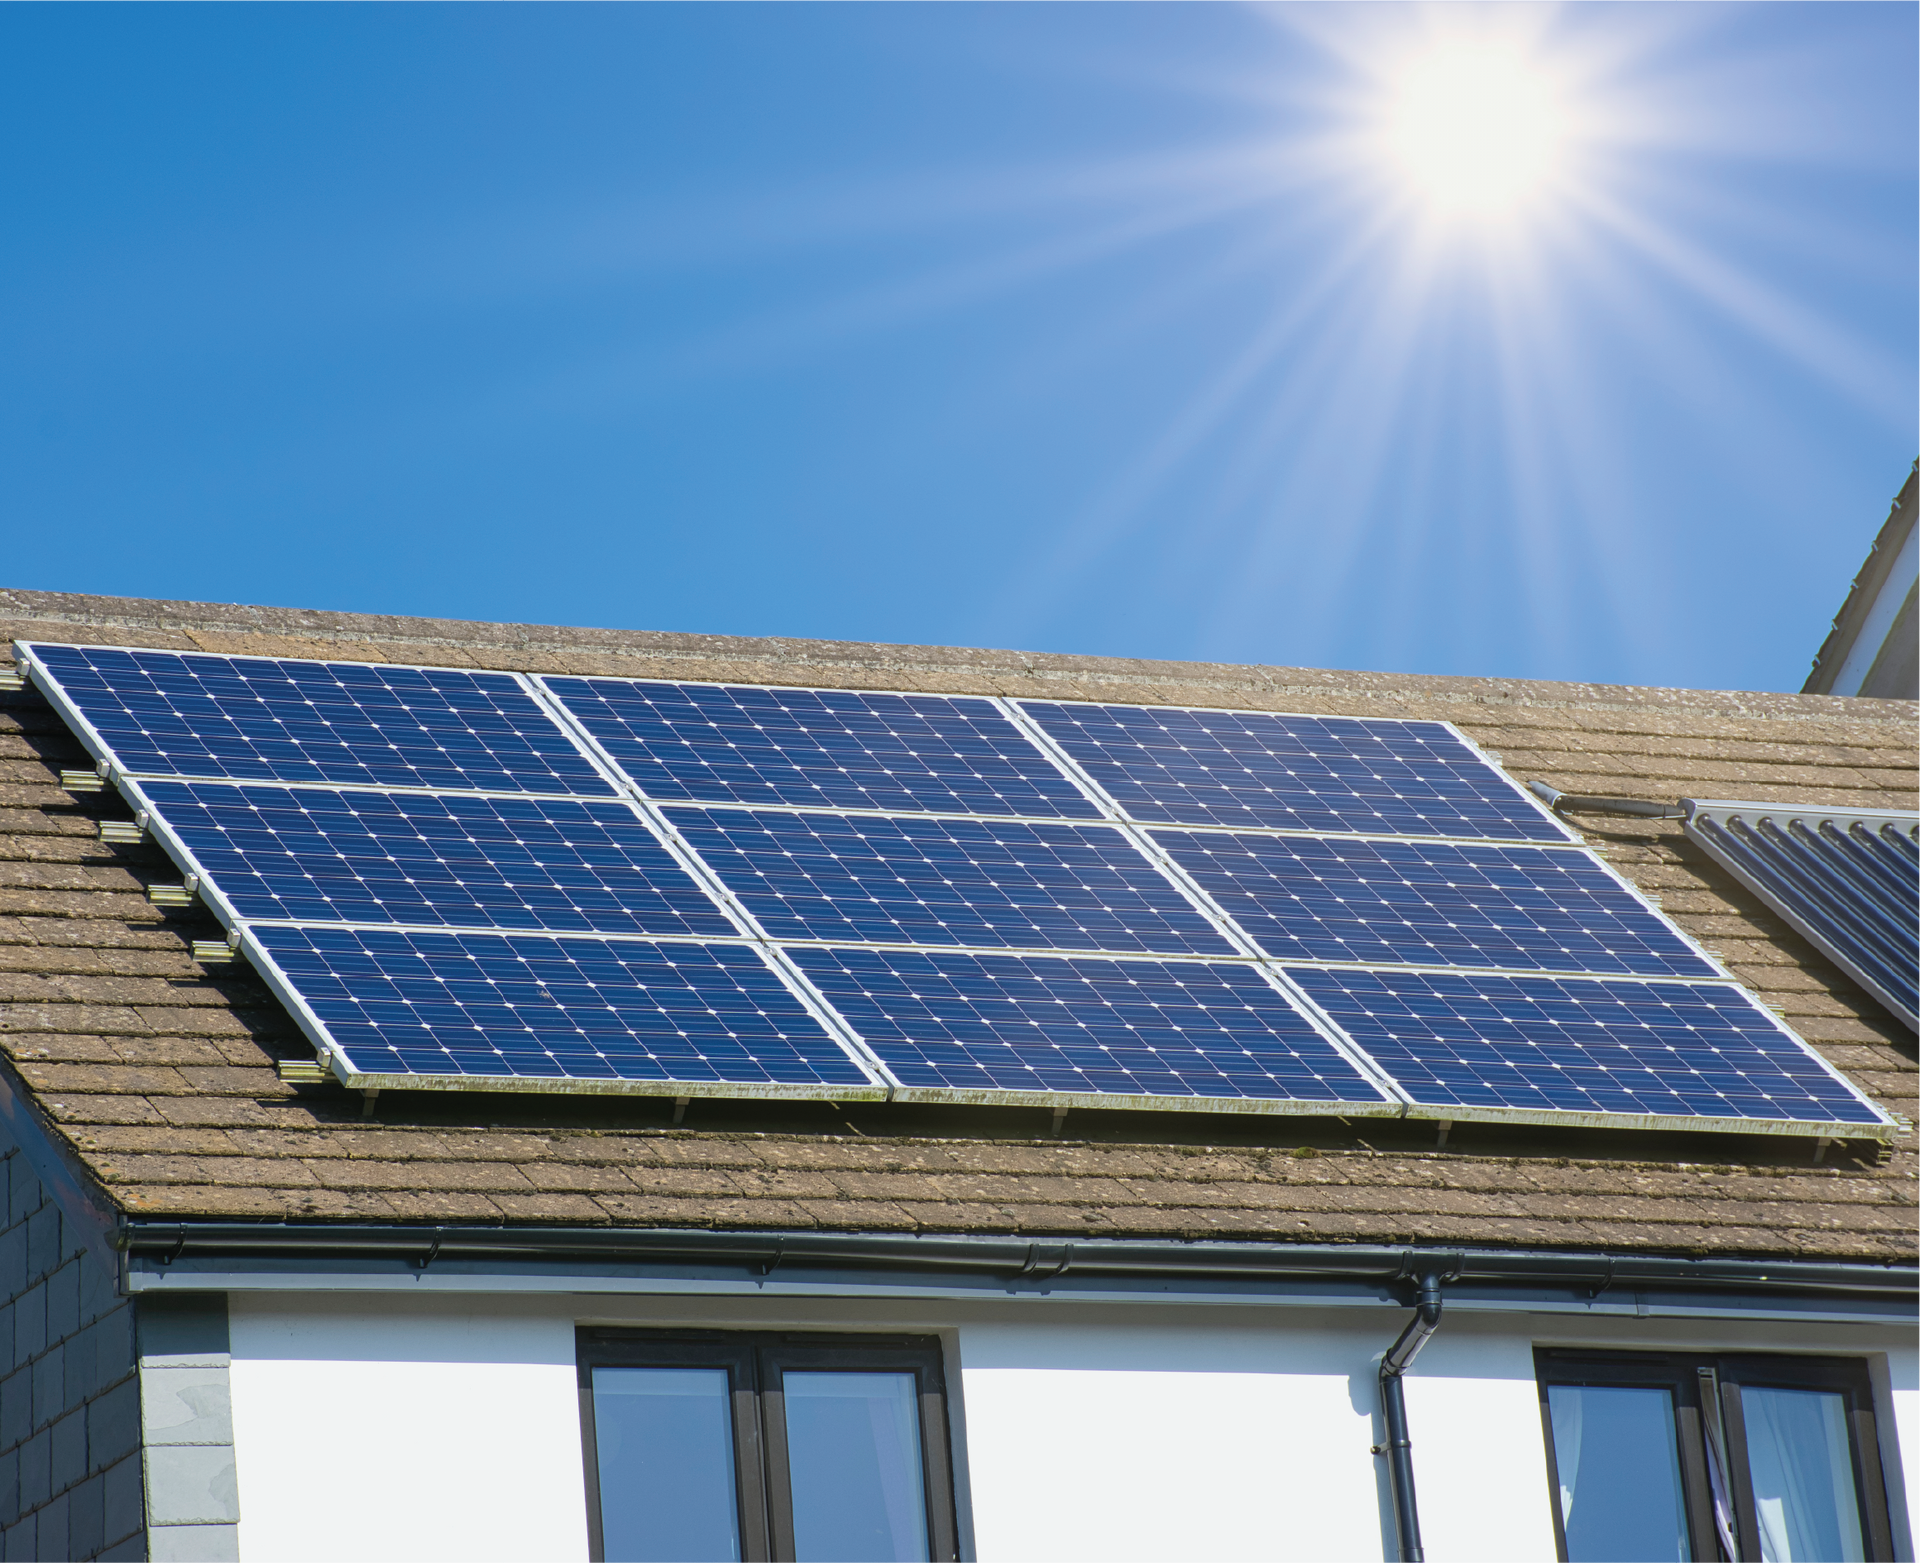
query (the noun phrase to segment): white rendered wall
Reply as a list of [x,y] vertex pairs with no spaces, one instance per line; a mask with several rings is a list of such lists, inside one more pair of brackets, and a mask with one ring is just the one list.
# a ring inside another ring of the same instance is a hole
[[[1191,1324],[1063,1329],[1044,1322],[963,1328],[961,1346],[975,1537],[982,1563],[1017,1560],[1380,1559],[1390,1520],[1381,1461],[1368,1453],[1377,1438],[1377,1360],[1405,1317],[1382,1309],[1355,1316],[1276,1308],[1251,1328],[1196,1309]],[[1501,1331],[1459,1330],[1430,1344],[1406,1384],[1427,1556],[1435,1562],[1550,1559],[1554,1551],[1530,1341],[1508,1322]]]
[[[778,1296],[770,1285],[753,1295],[475,1297],[469,1294],[232,1294],[232,1381],[242,1559],[582,1559],[587,1552],[574,1353],[575,1325],[936,1332],[947,1340],[962,1531],[981,1563],[1033,1560],[1381,1560],[1392,1538],[1377,1414],[1377,1359],[1409,1315],[1403,1308],[854,1298]],[[1920,1447],[1920,1359],[1909,1331],[1836,1325],[1485,1313],[1452,1306],[1405,1384],[1424,1539],[1432,1563],[1551,1559],[1553,1538],[1532,1353],[1535,1344],[1654,1350],[1792,1351],[1865,1356],[1874,1364],[1889,1481],[1901,1557],[1912,1558],[1901,1469]]]
[[364,1559],[453,1560],[585,1559],[587,1546],[573,1323],[563,1305],[436,1299],[270,1297],[238,1293],[231,1302],[231,1389],[240,1498],[239,1552],[247,1563]]

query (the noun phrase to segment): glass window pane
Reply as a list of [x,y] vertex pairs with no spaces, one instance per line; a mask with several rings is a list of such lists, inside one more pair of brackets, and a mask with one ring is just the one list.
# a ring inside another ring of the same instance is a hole
[[1761,1557],[1768,1563],[1853,1563],[1865,1556],[1848,1437],[1845,1397],[1839,1393],[1794,1389],[1742,1387],[1741,1401],[1746,1423],[1749,1464],[1760,1533]]
[[796,1553],[799,1563],[901,1563],[929,1558],[915,1376],[908,1372],[786,1372],[783,1376]]
[[732,1563],[740,1557],[728,1371],[720,1368],[599,1368],[592,1370],[593,1399],[604,1548],[609,1563]]
[[1562,1520],[1570,1563],[1674,1563],[1691,1558],[1680,1476],[1672,1395],[1664,1388],[1550,1386],[1548,1390]]

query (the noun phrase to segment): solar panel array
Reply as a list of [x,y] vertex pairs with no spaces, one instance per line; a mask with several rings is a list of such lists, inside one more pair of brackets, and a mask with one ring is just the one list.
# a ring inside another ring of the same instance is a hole
[[28,669],[348,1084],[1075,1104],[1705,1126],[1813,1133],[1885,1133],[1887,1119],[1456,731],[1442,722],[401,668],[32,643],[17,648]]

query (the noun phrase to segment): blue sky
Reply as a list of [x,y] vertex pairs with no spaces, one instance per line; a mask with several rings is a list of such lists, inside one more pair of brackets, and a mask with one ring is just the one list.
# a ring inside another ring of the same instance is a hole
[[[9,586],[491,619],[1709,687],[1795,690],[1916,451],[1916,7],[1840,4],[1536,6],[933,5],[39,6],[0,7],[0,465]],[[1496,46],[1521,53],[1571,115],[1566,155],[1523,214],[1503,222],[1437,219],[1383,160],[1374,131],[1403,65],[1437,48]]]

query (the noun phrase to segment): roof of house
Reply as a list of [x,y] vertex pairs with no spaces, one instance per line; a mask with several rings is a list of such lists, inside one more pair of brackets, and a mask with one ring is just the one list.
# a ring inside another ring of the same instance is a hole
[[1920,634],[1915,633],[1916,591],[1911,543],[1920,514],[1920,464],[1918,460],[1892,506],[1812,665],[1802,692],[1858,694],[1911,698],[1920,687]]
[[[1858,1142],[1816,1161],[1806,1140],[1462,1124],[1441,1148],[1430,1123],[1075,1111],[1056,1138],[1045,1109],[697,1102],[677,1128],[668,1101],[427,1092],[383,1094],[372,1122],[343,1087],[283,1083],[274,1065],[312,1050],[250,972],[196,964],[190,944],[216,932],[206,914],[149,905],[145,885],[179,876],[158,850],[103,844],[97,821],[125,813],[114,795],[63,792],[56,773],[86,757],[42,699],[0,696],[0,1053],[103,1202],[131,1217],[317,1221],[603,1224],[655,1228],[1459,1244],[1913,1262],[1916,1148],[1909,1128],[1889,1153]],[[1452,720],[1523,779],[1541,778],[1564,791],[1669,800],[1682,795],[1915,807],[1913,702],[1181,663],[959,649],[500,625],[0,590],[0,638],[539,671],[1114,700]],[[1862,1088],[1905,1120],[1915,1117],[1915,1039],[1683,837],[1676,820],[1575,816],[1590,841]]]

